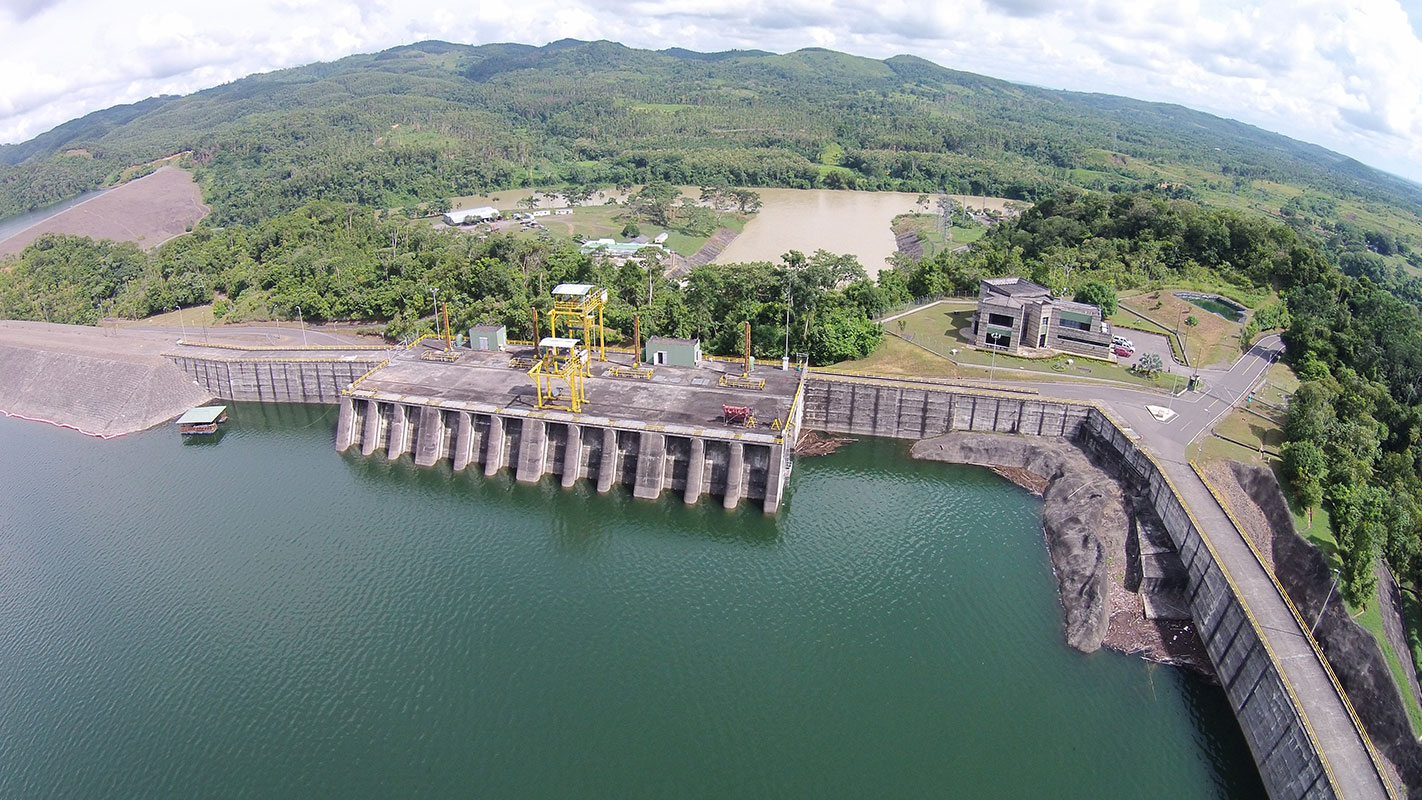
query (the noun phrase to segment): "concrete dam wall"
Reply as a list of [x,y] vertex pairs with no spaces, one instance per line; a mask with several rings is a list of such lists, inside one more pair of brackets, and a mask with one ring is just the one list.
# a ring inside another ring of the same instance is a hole
[[170,354],[168,358],[183,372],[215,397],[237,401],[337,404],[344,388],[376,366],[383,363],[384,356],[373,353],[363,357],[266,358],[243,356],[224,358],[216,355],[200,357]]
[[1146,494],[1175,545],[1188,572],[1191,613],[1219,679],[1244,732],[1271,798],[1333,798],[1337,795],[1318,748],[1271,651],[1213,551],[1158,464],[1121,428],[1094,406],[1037,397],[829,377],[818,374],[806,385],[804,426],[833,433],[917,439],[958,431],[1060,436],[1075,440],[1082,448],[1120,466],[1126,478]]

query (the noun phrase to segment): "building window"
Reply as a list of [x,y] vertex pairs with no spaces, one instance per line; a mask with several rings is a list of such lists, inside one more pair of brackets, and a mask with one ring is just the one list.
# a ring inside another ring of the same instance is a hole
[[1011,328],[1015,327],[1015,319],[1011,316],[993,313],[989,313],[988,318],[988,324],[1007,328]]

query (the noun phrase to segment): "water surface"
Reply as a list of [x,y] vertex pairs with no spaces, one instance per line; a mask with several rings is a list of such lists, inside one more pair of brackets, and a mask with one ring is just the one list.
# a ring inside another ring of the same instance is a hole
[[1087,657],[1066,647],[1036,500],[985,470],[906,461],[901,444],[873,439],[798,466],[781,516],[725,511],[713,500],[689,508],[668,493],[659,503],[512,481],[333,453],[334,408],[237,404],[219,441],[185,442],[166,428],[103,443],[39,424],[0,418],[0,629],[0,797],[548,797],[611,798],[1114,797],[1187,798],[1263,796],[1245,745],[1220,691],[1180,672],[1105,651]]
[[10,238],[73,207],[106,193],[115,187],[109,187],[89,191],[64,201],[26,213],[0,219],[0,242]]

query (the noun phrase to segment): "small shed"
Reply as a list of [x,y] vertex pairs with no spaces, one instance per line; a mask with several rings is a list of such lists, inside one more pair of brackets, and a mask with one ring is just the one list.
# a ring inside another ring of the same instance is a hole
[[226,421],[225,406],[209,406],[194,408],[183,414],[177,421],[180,434],[187,435],[202,435],[215,433],[219,424]]
[[507,343],[506,327],[504,325],[480,324],[469,328],[469,338],[470,348],[474,350],[492,350],[505,351]]
[[644,346],[644,362],[657,366],[696,367],[702,357],[700,340],[665,337],[649,337]]

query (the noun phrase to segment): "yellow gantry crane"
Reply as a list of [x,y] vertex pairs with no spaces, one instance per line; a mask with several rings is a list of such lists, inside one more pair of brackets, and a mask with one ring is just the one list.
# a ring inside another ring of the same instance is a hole
[[[561,324],[569,334],[579,334],[587,354],[596,354],[597,360],[606,361],[603,311],[608,299],[608,293],[606,289],[589,284],[560,284],[553,289],[554,306],[549,318],[550,336],[557,338]],[[585,368],[584,374],[590,374],[590,365]]]
[[[538,344],[538,358],[527,374],[534,380],[537,387],[537,408],[542,409],[551,408],[579,412],[586,399],[584,379],[589,370],[589,350],[576,338],[544,337]],[[554,381],[561,382],[562,386],[557,385]]]

